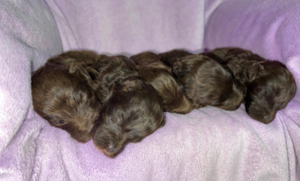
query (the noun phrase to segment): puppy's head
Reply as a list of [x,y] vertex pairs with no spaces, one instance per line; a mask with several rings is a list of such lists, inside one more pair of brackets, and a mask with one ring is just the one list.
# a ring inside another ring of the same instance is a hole
[[290,100],[295,96],[297,87],[293,76],[286,66],[281,63],[277,61],[266,61],[261,64],[265,70],[260,72],[256,79],[248,84],[247,85],[247,93],[245,99],[245,105],[247,113],[254,119],[266,124],[272,121],[275,117],[278,110],[284,109]]
[[32,77],[32,91],[33,105],[36,112],[54,126],[66,130],[75,139],[81,142],[86,142],[90,140],[92,128],[99,115],[100,104],[98,102],[90,87],[86,85],[85,79],[79,74],[75,73],[71,74],[68,69],[62,66],[52,65],[49,64],[37,70]]
[[112,95],[104,105],[100,115],[100,119],[101,125],[96,128],[95,134],[93,139],[96,146],[98,148],[106,155],[110,157],[114,157],[122,151],[127,143],[132,142],[138,142],[155,131],[157,129],[164,123],[164,118],[162,101],[155,90],[151,86],[144,83],[141,79],[134,77],[129,77],[115,84],[112,91],[113,91]]
[[217,107],[228,110],[234,110],[238,108],[243,101],[245,89],[243,85],[233,78],[232,74],[227,70],[220,64],[210,58],[206,56],[200,55],[191,55],[185,57],[173,65],[173,71],[180,79],[183,83],[185,92],[187,96],[193,103],[196,108],[202,107],[206,105],[209,105]]
[[139,76],[145,80],[147,84],[149,84],[154,87],[154,88],[162,98],[163,99],[164,107],[165,111],[170,112],[174,112],[183,114],[191,112],[193,108],[191,101],[186,97],[184,93],[182,84],[180,81],[176,80],[172,73],[171,72],[170,68],[161,62],[156,62],[151,64],[150,64],[146,67],[142,67],[139,71]]

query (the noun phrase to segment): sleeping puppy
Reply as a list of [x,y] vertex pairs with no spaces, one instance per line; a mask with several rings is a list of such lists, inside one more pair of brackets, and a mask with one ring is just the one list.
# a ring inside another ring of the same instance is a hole
[[170,67],[174,66],[173,65],[177,60],[189,55],[191,55],[193,54],[185,50],[179,49],[175,49],[167,52],[165,52],[158,54],[161,61],[163,62]]
[[114,157],[122,151],[127,143],[132,142],[140,142],[142,139],[151,134],[160,127],[164,125],[165,120],[163,110],[163,104],[161,99],[153,87],[144,83],[139,77],[129,77],[128,78],[121,80],[114,84],[109,98],[104,104],[100,114],[99,125],[96,129],[93,139],[96,146],[98,148],[106,155],[110,157]]
[[171,112],[179,113],[183,114],[188,113],[193,109],[193,107],[190,100],[188,100],[183,91],[182,83],[175,79],[170,68],[160,61],[159,56],[152,52],[145,52],[138,54],[129,58],[133,59],[138,66],[138,70],[139,76],[145,80],[147,84],[149,84],[154,87],[154,88],[163,99],[164,107],[164,111]]
[[187,97],[191,100],[195,108],[200,108],[207,105],[213,106],[227,110],[236,110],[240,105],[243,101],[245,92],[245,86],[233,77],[233,75],[220,64],[212,59],[206,56],[202,55],[189,55],[179,59],[174,63],[172,68],[174,73],[183,84],[185,93]]
[[247,93],[245,99],[245,105],[247,113],[254,119],[255,119],[266,124],[271,122],[275,118],[277,111],[285,108],[295,95],[297,90],[296,83],[293,76],[286,66],[280,62],[276,61],[264,61],[259,64],[263,67],[263,71],[261,71],[257,74],[255,79],[247,84]]
[[277,61],[273,61],[267,60],[248,50],[237,48],[225,47],[227,48],[219,48],[212,51],[210,53],[222,59],[226,62],[237,78],[247,86],[247,92],[245,98],[245,105],[248,115],[254,119],[266,124],[271,122],[275,117],[278,110],[284,109],[290,100],[292,100],[296,93],[296,85],[295,80],[292,74],[285,65]]
[[51,125],[67,131],[72,137],[80,142],[88,142],[92,137],[92,129],[95,122],[99,117],[100,105],[96,97],[90,87],[87,85],[86,80],[77,69],[71,69],[67,67],[51,63],[47,63],[46,65],[40,68],[33,74],[31,86],[32,86],[32,97],[34,110],[42,117],[48,121]]

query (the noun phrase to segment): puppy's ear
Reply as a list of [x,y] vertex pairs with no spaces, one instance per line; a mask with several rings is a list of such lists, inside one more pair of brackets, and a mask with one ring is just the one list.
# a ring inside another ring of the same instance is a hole
[[94,79],[98,76],[98,72],[92,68],[90,67],[88,67],[81,63],[75,62],[73,62],[69,64],[69,72],[72,73],[78,73],[83,76],[83,77],[87,82],[93,89],[96,88],[97,85],[95,81],[92,80]]
[[264,69],[262,65],[258,63],[254,63],[254,64],[244,70],[244,75],[247,81],[250,82],[251,82],[256,78],[260,71],[263,71]]
[[184,74],[183,69],[182,71],[183,63],[180,61],[176,61],[173,65],[172,70],[174,74],[178,77],[182,77]]
[[210,58],[206,56],[200,55],[189,55],[181,58],[177,58],[176,62],[174,63],[172,68],[173,72],[178,78],[182,78],[188,73],[192,71],[196,67],[200,66],[203,62],[206,62],[211,59]]
[[128,78],[123,80],[119,83],[121,87],[121,90],[127,92],[131,92],[135,90],[139,90],[141,89],[143,85],[143,81],[137,78]]

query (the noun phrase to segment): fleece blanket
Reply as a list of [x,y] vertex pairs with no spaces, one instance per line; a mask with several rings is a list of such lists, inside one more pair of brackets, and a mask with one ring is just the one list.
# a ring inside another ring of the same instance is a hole
[[16,1],[0,1],[0,58],[2,74],[0,84],[0,180],[9,180],[136,180],[189,180],[300,180],[299,160],[300,154],[300,117],[299,112],[300,100],[299,89],[296,96],[288,105],[286,109],[279,111],[274,121],[267,125],[255,121],[246,114],[243,104],[237,111],[226,111],[211,107],[200,108],[185,115],[166,113],[166,125],[139,143],[128,144],[123,152],[113,159],[107,157],[96,149],[92,141],[82,144],[72,139],[68,133],[51,126],[34,112],[31,103],[30,77],[32,73],[52,56],[71,49],[90,49],[99,53],[131,55],[146,50],[161,52],[177,48],[184,48],[195,53],[200,52],[202,48],[213,48],[223,46],[238,46],[249,49],[267,58],[284,62],[295,76],[299,88],[300,82],[300,50],[298,50],[300,21],[298,21],[300,4],[295,0],[284,1],[258,0],[245,1],[231,0],[191,1],[159,0],[148,1],[94,0],[81,1],[77,0],[31,0],[26,2]]

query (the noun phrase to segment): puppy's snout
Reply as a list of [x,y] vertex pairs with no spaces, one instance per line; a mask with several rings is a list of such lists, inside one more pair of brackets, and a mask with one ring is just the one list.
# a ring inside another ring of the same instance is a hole
[[263,123],[267,124],[271,122],[274,118],[275,117],[271,114],[267,115],[264,115],[263,117],[263,121],[262,119]]
[[102,150],[105,155],[112,158],[116,157],[116,156],[125,148],[120,145],[116,145],[110,144],[103,150]]

